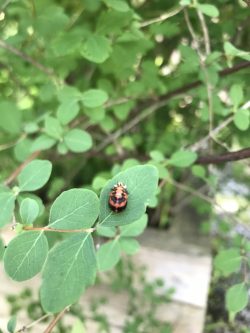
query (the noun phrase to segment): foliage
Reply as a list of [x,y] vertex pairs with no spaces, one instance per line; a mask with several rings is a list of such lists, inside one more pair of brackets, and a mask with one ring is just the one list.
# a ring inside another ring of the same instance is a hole
[[[225,185],[230,177],[249,187],[248,167],[242,163],[233,165],[230,170],[207,166],[206,155],[213,156],[212,163],[237,159],[231,151],[246,148],[238,154],[238,160],[249,156],[249,82],[250,53],[245,50],[250,37],[247,27],[249,12],[247,2],[222,0],[215,3],[193,0],[147,2],[143,0],[109,0],[59,1],[40,0],[34,1],[5,1],[0,8],[0,22],[2,33],[0,41],[0,120],[1,185],[0,190],[0,226],[3,230],[11,224],[17,235],[7,244],[0,239],[0,256],[3,260],[6,273],[17,282],[29,279],[42,271],[41,302],[44,310],[55,313],[76,302],[87,287],[94,283],[97,271],[106,271],[118,264],[122,254],[133,255],[140,248],[136,238],[145,229],[149,212],[149,224],[163,227],[171,224],[174,212],[183,202],[175,204],[181,190],[197,198],[184,198],[207,220],[202,226],[206,232],[216,233],[213,244],[217,254],[214,262],[215,276],[236,277],[227,292],[226,307],[232,318],[247,305],[249,258],[249,243],[246,223],[249,212],[246,203],[250,196],[248,191],[233,198],[238,200],[237,217],[225,209]],[[127,185],[129,195],[126,209],[120,213],[113,213],[108,204],[110,190],[119,181]],[[96,245],[100,235],[104,243]],[[15,328],[12,319],[9,331]]]

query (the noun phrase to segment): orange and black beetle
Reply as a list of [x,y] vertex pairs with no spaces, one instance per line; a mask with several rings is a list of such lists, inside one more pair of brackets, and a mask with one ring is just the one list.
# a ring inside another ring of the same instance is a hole
[[118,182],[111,190],[109,197],[109,205],[112,210],[117,213],[121,212],[122,211],[126,208],[128,200],[128,193],[126,185],[120,182]]

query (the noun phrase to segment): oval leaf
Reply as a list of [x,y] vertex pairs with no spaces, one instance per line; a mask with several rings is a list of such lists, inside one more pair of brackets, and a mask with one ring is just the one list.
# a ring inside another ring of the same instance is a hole
[[[139,219],[145,212],[148,201],[153,197],[157,189],[158,181],[158,171],[153,165],[142,165],[130,168],[118,174],[109,181],[101,192],[100,199],[100,216],[99,225],[106,226],[120,226],[131,223]],[[110,191],[116,183],[123,182],[127,186],[128,194],[128,202],[125,210],[119,213],[114,213],[110,208],[108,203]]]
[[40,294],[42,305],[45,311],[55,313],[59,312],[67,306],[77,301],[80,297],[85,287],[93,284],[96,273],[96,261],[93,241],[91,235],[86,233],[79,233],[66,239],[53,247],[49,254],[43,273],[43,279]]
[[226,307],[229,312],[235,313],[239,312],[245,308],[247,306],[248,302],[248,292],[246,287],[244,283],[240,283],[231,287],[227,290],[226,297]]
[[204,14],[211,17],[218,17],[219,15],[219,10],[214,5],[208,4],[198,4],[197,6],[200,11]]
[[125,253],[129,255],[133,255],[137,252],[138,252],[140,248],[140,244],[139,243],[136,239],[130,238],[120,238],[119,241],[120,246],[121,250],[125,252]]
[[34,191],[41,188],[41,187],[45,185],[49,178],[52,170],[52,165],[50,161],[44,160],[34,160],[25,166],[17,178],[20,190],[21,191]]
[[109,41],[106,37],[97,35],[91,35],[85,42],[83,46],[81,51],[81,55],[88,60],[95,63],[103,63],[109,56],[111,51],[111,47]]
[[214,262],[215,268],[222,272],[222,274],[227,275],[232,274],[230,273],[236,272],[240,269],[242,257],[241,258],[240,250],[237,248],[230,248],[232,249],[224,250],[220,251],[216,257],[215,258]]
[[120,227],[120,235],[123,237],[135,237],[140,235],[145,229],[147,225],[148,216],[145,213],[140,219],[136,221],[131,224]]
[[246,131],[249,127],[250,123],[249,116],[249,110],[243,109],[239,109],[234,115],[234,123],[238,129],[242,131]]
[[120,246],[117,239],[108,242],[100,246],[100,247],[97,252],[97,256],[98,270],[101,271],[106,271],[113,268],[119,261],[121,253],[120,252]]
[[0,227],[2,227],[11,221],[13,215],[15,203],[15,197],[13,192],[8,189],[7,189],[0,192]]
[[78,129],[74,129],[72,130],[71,130],[66,134],[64,138],[65,144],[68,148],[70,150],[77,153],[80,152],[84,152],[90,149],[92,145],[92,139],[90,135],[86,132],[82,130]]
[[26,198],[21,202],[20,209],[20,215],[23,223],[26,224],[32,224],[38,216],[39,214],[39,205],[36,200],[30,198]]
[[99,213],[99,200],[96,194],[92,191],[85,189],[70,189],[72,190],[65,191],[55,200],[51,208],[50,212],[49,223],[49,227],[60,229],[76,229],[87,228],[91,227],[97,218]]
[[168,162],[169,164],[174,166],[183,168],[188,167],[194,163],[197,158],[197,154],[195,152],[189,151],[176,151],[171,157]]
[[47,239],[43,232],[31,231],[20,234],[16,237],[9,243],[7,248],[4,254],[4,267],[6,272],[13,280],[20,281],[28,280],[40,272],[46,259],[48,251],[48,246]]
[[91,89],[86,91],[82,94],[82,102],[84,106],[90,108],[94,108],[102,106],[108,99],[108,95],[107,94],[104,90],[95,89]]

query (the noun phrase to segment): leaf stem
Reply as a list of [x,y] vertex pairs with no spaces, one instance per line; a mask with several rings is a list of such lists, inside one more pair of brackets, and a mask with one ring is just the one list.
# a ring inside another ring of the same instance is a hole
[[58,314],[51,322],[44,332],[44,333],[48,333],[52,332],[53,329],[56,325],[58,321],[62,318],[65,313],[65,312],[69,310],[69,307],[64,308],[59,314],[58,312]]
[[97,228],[75,229],[60,229],[45,227],[39,227],[25,226],[24,225],[23,230],[28,231],[39,231],[52,232],[69,233],[77,233],[84,232],[91,233],[95,231],[96,229]]

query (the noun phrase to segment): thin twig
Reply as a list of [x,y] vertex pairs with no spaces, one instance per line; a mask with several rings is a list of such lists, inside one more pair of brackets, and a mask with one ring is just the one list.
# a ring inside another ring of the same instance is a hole
[[27,134],[25,133],[21,135],[17,140],[13,142],[7,143],[0,145],[0,151],[3,151],[12,147],[16,145],[26,138],[27,136]]
[[161,22],[167,20],[169,18],[174,16],[180,12],[183,8],[184,7],[177,7],[168,12],[163,14],[156,18],[151,19],[147,21],[140,23],[139,27],[142,28],[148,26],[152,24]]
[[[212,136],[215,137],[225,128],[233,121],[233,116],[231,116],[228,118],[215,128],[212,131]],[[187,148],[193,151],[197,151],[202,148],[204,148],[208,141],[209,141],[210,137],[210,135],[208,135],[203,138],[189,147]]]
[[211,52],[210,41],[208,30],[204,16],[202,12],[198,9],[196,9],[197,13],[201,26],[203,32],[205,48],[206,53],[207,57]]
[[16,178],[22,170],[26,165],[37,157],[40,153],[40,151],[35,151],[37,152],[32,153],[25,161],[14,170],[12,174],[8,177],[4,183],[4,185],[9,185],[12,181],[16,179]]
[[37,227],[25,226],[24,225],[23,230],[28,231],[39,231],[52,232],[69,233],[80,233],[84,232],[91,233],[95,231],[97,229],[93,228],[89,228],[83,229],[85,228],[79,229],[59,229],[47,227]]
[[12,53],[21,58],[35,67],[47,75],[55,77],[55,74],[53,69],[45,66],[38,62],[33,58],[16,48],[10,45],[4,41],[5,40],[0,39],[0,47]]
[[56,325],[58,321],[62,318],[66,311],[68,311],[69,307],[67,307],[61,311],[51,322],[44,332],[44,333],[48,333],[52,332],[53,329]]
[[52,315],[53,314],[46,314],[44,315],[38,319],[28,325],[23,326],[23,327],[15,332],[15,333],[19,333],[24,332],[28,329],[34,326],[44,320]]

